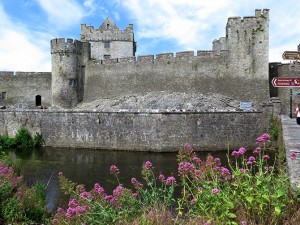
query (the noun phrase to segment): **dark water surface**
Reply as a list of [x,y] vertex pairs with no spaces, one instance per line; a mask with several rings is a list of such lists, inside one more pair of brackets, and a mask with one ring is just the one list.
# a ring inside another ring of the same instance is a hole
[[[50,148],[46,148],[41,152],[36,152],[25,155],[18,155],[10,151],[10,158],[17,163],[17,167],[21,169],[21,173],[27,183],[31,184],[38,181],[47,184],[47,192],[48,204],[47,206],[50,211],[54,210],[59,206],[65,207],[68,198],[59,190],[58,173],[62,171],[67,178],[79,184],[84,184],[88,191],[93,187],[95,183],[98,183],[110,194],[117,185],[115,177],[109,173],[109,168],[114,163],[120,170],[119,178],[121,183],[126,187],[132,188],[130,181],[133,176],[142,182],[141,173],[142,166],[145,161],[150,161],[155,168],[154,171],[157,176],[161,170],[166,177],[172,174],[177,175],[177,164],[176,153],[158,153],[138,152],[116,151],[99,151],[83,149],[72,149]],[[227,162],[226,156],[227,150],[220,152],[212,152],[213,156],[221,158],[222,164]],[[209,152],[197,152],[201,159],[205,159]]]

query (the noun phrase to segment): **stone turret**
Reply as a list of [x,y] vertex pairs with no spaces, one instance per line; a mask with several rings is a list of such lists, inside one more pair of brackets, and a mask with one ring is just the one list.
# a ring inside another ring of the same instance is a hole
[[83,80],[84,71],[83,71],[85,62],[87,61],[88,49],[87,43],[83,43],[79,41],[71,39],[58,38],[51,40],[52,69],[52,106],[60,107],[65,108],[71,108],[76,106],[83,98]]
[[255,16],[251,16],[245,17],[241,19],[241,17],[233,17],[229,18],[227,23],[226,30],[226,46],[230,53],[230,65],[232,66],[232,70],[238,70],[237,72],[240,76],[245,77],[249,76],[263,78],[261,77],[268,79],[268,75],[269,35],[269,9],[259,10],[258,8],[255,12]]

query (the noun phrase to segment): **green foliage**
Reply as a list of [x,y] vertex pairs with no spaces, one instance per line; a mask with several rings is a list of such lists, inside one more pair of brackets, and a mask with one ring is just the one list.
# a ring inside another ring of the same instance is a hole
[[11,223],[16,224],[43,224],[50,215],[45,207],[46,203],[46,189],[45,185],[38,183],[31,187],[28,187],[23,181],[22,177],[17,175],[14,171],[13,167],[9,167],[4,163],[0,161],[0,218],[4,218],[2,219],[9,224]]
[[15,149],[19,151],[26,151],[39,148],[44,144],[44,140],[41,134],[37,133],[36,133],[33,138],[31,134],[27,129],[23,128],[20,128],[15,136],[16,137],[9,137],[7,133],[1,136],[0,137],[0,146],[1,146],[6,149]]
[[270,139],[272,143],[274,143],[279,140],[281,129],[281,124],[279,118],[276,116],[272,115],[270,118],[270,130],[269,128],[270,132]]

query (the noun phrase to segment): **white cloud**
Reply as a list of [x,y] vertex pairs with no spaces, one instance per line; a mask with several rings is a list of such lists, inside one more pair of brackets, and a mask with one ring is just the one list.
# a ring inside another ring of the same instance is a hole
[[[85,13],[81,5],[80,5],[74,0],[36,0],[37,2],[47,14],[49,23],[50,23],[57,28],[64,29],[67,27],[79,24],[81,19],[85,14]],[[88,7],[92,5],[94,1],[85,1],[86,6]]]
[[[207,1],[191,0],[187,1],[175,0],[166,0],[162,1],[156,0],[129,0],[127,1],[118,2],[124,5],[132,14],[133,19],[137,20],[137,25],[140,29],[137,33],[138,38],[154,38],[173,39],[180,47],[188,49],[208,45],[204,43],[208,35],[212,33],[212,28],[217,35],[221,34],[224,29],[227,17],[230,15],[231,0],[218,1],[218,5],[213,1]],[[209,47],[210,45],[213,40],[209,40]],[[219,12],[222,8],[222,13]],[[215,28],[219,28],[219,31]],[[214,37],[218,38],[219,36]]]
[[[50,56],[48,48],[49,43],[44,42],[44,43],[39,42],[34,39],[40,36],[40,34],[30,31],[26,30],[26,27],[13,23],[10,19],[5,13],[1,5],[0,6],[0,34],[1,32],[0,41],[0,70],[19,71],[51,71]],[[31,35],[38,35],[34,37]]]
[[[286,50],[296,50],[299,41],[300,31],[300,13],[299,15],[300,4],[299,0],[280,1],[268,0],[246,0],[242,1],[226,0],[219,1],[217,0],[204,1],[198,0],[190,0],[186,1],[178,0],[126,0],[128,1],[115,0],[118,4],[122,4],[126,9],[134,22],[136,31],[136,37],[137,41],[144,38],[151,39],[156,39],[171,40],[179,46],[176,47],[185,50],[211,49],[211,41],[225,35],[225,28],[228,17],[235,16],[254,16],[255,9],[262,9],[266,8],[270,9],[270,61],[282,61],[282,53]],[[138,51],[152,48],[146,46],[138,47]],[[142,52],[142,54],[147,54],[147,52]]]
[[0,70],[27,71],[50,71],[50,53],[46,54],[42,51],[36,46],[30,43],[30,42],[26,37],[21,34],[11,30],[3,33],[0,39],[0,55],[1,65]]

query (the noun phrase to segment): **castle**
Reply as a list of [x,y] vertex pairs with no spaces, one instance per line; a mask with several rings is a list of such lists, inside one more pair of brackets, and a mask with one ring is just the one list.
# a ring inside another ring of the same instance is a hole
[[[98,29],[82,24],[81,29],[80,40],[59,38],[51,40],[52,73],[11,72],[0,72],[0,87],[1,93],[0,104],[17,108],[34,108],[41,105],[52,107],[71,109],[76,107],[81,102],[92,102],[99,99],[123,99],[127,96],[134,96],[138,98],[152,94],[154,98],[158,99],[166,93],[173,93],[209,96],[213,94],[218,94],[237,101],[252,101],[255,107],[269,98],[268,87],[268,57],[269,35],[269,10],[255,10],[255,16],[229,18],[226,27],[226,36],[214,41],[210,51],[203,50],[197,51],[195,56],[194,51],[177,52],[175,56],[171,53],[135,57],[136,45],[134,38],[133,25],[129,24],[124,31],[120,30],[110,18],[106,19]],[[146,102],[142,106],[150,109],[154,106]],[[167,100],[155,108],[163,108],[167,104]]]
[[[19,125],[26,126],[33,130],[43,133],[47,145],[51,146],[104,148],[109,149],[135,149],[163,151],[177,148],[184,142],[189,142],[195,146],[208,147],[211,140],[215,140],[214,145],[215,149],[224,149],[224,140],[239,144],[249,145],[249,138],[266,129],[268,125],[265,121],[269,114],[264,107],[270,98],[269,91],[268,55],[269,51],[269,9],[255,10],[254,16],[228,18],[225,36],[213,41],[211,50],[188,51],[153,55],[135,56],[136,45],[132,23],[123,31],[108,17],[98,29],[82,24],[81,29],[80,40],[58,38],[51,40],[52,72],[46,73],[18,72],[0,72],[0,103],[6,110],[0,110],[0,133],[8,130],[12,134]],[[251,102],[251,110],[245,111],[239,107],[241,102]],[[40,106],[46,106],[47,110],[40,111]],[[235,136],[234,141],[230,136]],[[243,130],[246,125],[247,130]]]

